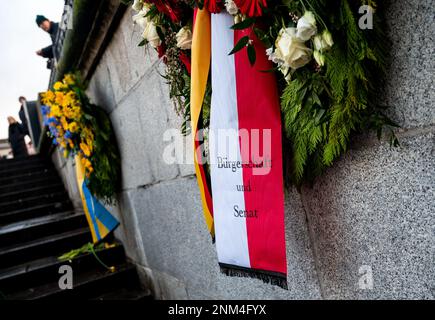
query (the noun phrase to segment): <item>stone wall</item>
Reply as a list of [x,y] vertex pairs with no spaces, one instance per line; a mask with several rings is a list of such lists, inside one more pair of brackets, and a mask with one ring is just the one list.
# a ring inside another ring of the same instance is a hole
[[[393,106],[390,113],[403,127],[398,132],[402,147],[393,149],[387,143],[370,136],[358,137],[352,142],[351,150],[318,180],[313,188],[305,187],[300,191],[286,190],[286,231],[289,291],[253,279],[228,277],[220,274],[215,247],[211,242],[203,217],[193,165],[167,165],[161,160],[164,148],[163,133],[170,128],[179,128],[181,123],[168,96],[168,88],[160,74],[164,68],[152,49],[138,48],[140,30],[131,23],[132,11],[127,11],[104,54],[91,80],[88,92],[94,102],[106,108],[112,120],[122,156],[123,185],[119,206],[111,209],[122,223],[115,235],[124,243],[129,258],[138,266],[145,284],[151,288],[157,298],[194,299],[324,299],[430,298],[434,298],[434,224],[435,220],[434,197],[435,178],[434,146],[435,118],[434,107],[434,1],[392,1],[389,10],[389,33],[393,43],[391,64],[384,88],[379,89],[382,104]],[[373,276],[373,289],[360,289],[359,280],[370,272]]]

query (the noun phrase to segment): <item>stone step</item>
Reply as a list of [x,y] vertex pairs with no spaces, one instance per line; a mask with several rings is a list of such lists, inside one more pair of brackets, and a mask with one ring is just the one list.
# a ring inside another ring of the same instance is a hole
[[48,203],[53,203],[65,201],[69,199],[66,190],[62,190],[59,192],[37,195],[33,195],[29,197],[24,197],[17,200],[13,200],[6,202],[0,203],[0,215],[9,213],[10,212],[15,211]]
[[26,158],[18,159],[10,159],[4,160],[0,159],[0,168],[8,167],[18,165],[23,165],[32,163],[43,162],[50,162],[48,159],[40,155],[34,155]]
[[63,189],[62,182],[60,178],[56,173],[51,175],[41,175],[43,176],[33,178],[30,182],[26,181],[22,181],[11,184],[0,184],[0,194],[12,193],[16,192],[27,191],[33,189],[37,186],[50,185],[56,183],[61,184]]
[[113,290],[95,298],[89,300],[104,301],[115,301],[119,300],[128,301],[148,301],[153,299],[150,293],[140,288],[134,289],[123,288],[119,289]]
[[36,162],[34,163],[19,165],[15,165],[8,167],[0,168],[0,177],[14,176],[22,174],[24,174],[36,171],[40,171],[44,169],[50,169],[54,166],[48,163],[42,163]]
[[[91,270],[103,271],[107,270],[102,265],[91,252],[75,258],[70,261],[59,261],[57,256],[46,257],[23,264],[0,270],[0,289],[6,296],[18,292],[23,291],[28,288],[33,288],[42,286],[48,283],[53,283],[59,280],[59,268],[63,265],[68,265],[72,267],[74,273],[83,272]],[[125,261],[125,254],[122,246],[118,245],[117,246],[109,248],[96,252],[99,259],[108,266],[119,265]]]
[[35,218],[0,227],[0,242],[1,246],[11,246],[18,243],[31,241],[40,238],[76,229],[87,226],[87,221],[85,215],[82,213],[68,212]]
[[11,246],[4,247],[0,247],[0,268],[6,268],[44,257],[50,255],[59,255],[71,250],[71,248],[78,248],[91,241],[91,234],[89,228],[86,227],[49,236]]
[[64,190],[64,186],[59,180],[54,183],[50,183],[38,184],[31,185],[30,188],[23,190],[17,190],[1,193],[0,194],[0,203],[17,200],[21,198],[26,198],[28,197],[54,193],[54,192]]
[[60,290],[58,281],[53,282],[37,287],[27,289],[21,292],[6,296],[6,299],[15,300],[55,300],[78,299],[83,300],[94,299],[103,295],[107,292],[112,290],[124,288],[132,290],[138,288],[138,278],[135,267],[129,264],[122,264],[117,266],[114,272],[109,271],[93,270],[76,274],[73,273],[73,282],[74,286],[72,290]]
[[35,206],[24,209],[17,210],[6,213],[0,214],[0,226],[4,226],[12,223],[30,219],[40,217],[73,210],[72,202],[68,199],[64,201],[48,203]]
[[18,174],[13,176],[7,175],[9,176],[0,176],[0,186],[3,186],[10,185],[15,188],[14,184],[21,184],[25,182],[26,183],[30,185],[36,183],[33,181],[38,180],[42,178],[53,177],[58,177],[58,175],[55,169],[54,168],[50,168],[50,169],[45,168],[45,169],[29,172],[28,173]]

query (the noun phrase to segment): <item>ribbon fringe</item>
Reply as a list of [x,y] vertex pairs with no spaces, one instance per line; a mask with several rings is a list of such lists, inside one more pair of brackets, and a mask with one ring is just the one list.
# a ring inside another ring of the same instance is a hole
[[252,278],[256,279],[261,280],[265,283],[278,286],[285,290],[288,290],[288,286],[286,277],[280,274],[253,269],[244,268],[236,266],[219,263],[221,273],[231,277],[241,277]]

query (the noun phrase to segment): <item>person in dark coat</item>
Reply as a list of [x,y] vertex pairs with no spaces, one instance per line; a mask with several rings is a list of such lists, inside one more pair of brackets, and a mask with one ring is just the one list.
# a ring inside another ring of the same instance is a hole
[[26,98],[22,96],[18,99],[21,104],[19,115],[23,129],[25,135],[29,135],[29,132],[27,119],[24,108],[24,103],[26,102]]
[[8,140],[11,145],[12,151],[14,158],[23,158],[28,156],[27,145],[26,147],[25,138],[25,134],[24,134],[22,126],[12,117],[8,117],[9,127],[9,135]]
[[[50,35],[53,44],[55,43],[56,38],[59,27],[59,24],[57,23],[52,22],[45,17],[46,16],[38,15],[36,18],[36,22],[38,26],[39,27]],[[36,54],[42,57],[50,59],[53,59],[54,57],[53,45],[52,45],[37,51]]]

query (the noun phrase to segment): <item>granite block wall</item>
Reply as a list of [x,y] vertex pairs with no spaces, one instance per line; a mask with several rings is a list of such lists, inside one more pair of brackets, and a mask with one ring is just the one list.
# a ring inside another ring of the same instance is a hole
[[137,48],[141,30],[131,22],[132,12],[128,9],[91,79],[88,92],[94,102],[105,107],[112,120],[121,151],[123,178],[119,206],[111,209],[123,224],[115,233],[124,244],[129,258],[137,265],[144,283],[158,298],[167,299],[399,299],[433,299],[435,294],[434,234],[435,218],[435,177],[434,40],[434,1],[389,1],[388,20],[388,35],[392,41],[392,57],[384,87],[379,89],[380,104],[391,106],[389,113],[403,127],[397,131],[402,146],[391,149],[387,141],[380,141],[369,135],[354,138],[349,151],[311,187],[303,187],[300,193],[292,189],[286,191],[286,232],[289,290],[284,290],[253,279],[227,277],[219,273],[215,247],[211,242],[203,218],[193,165],[165,164],[162,157],[165,146],[163,136],[166,129],[179,128],[181,120],[176,114],[168,94],[168,88],[161,76],[163,66],[152,49]]

